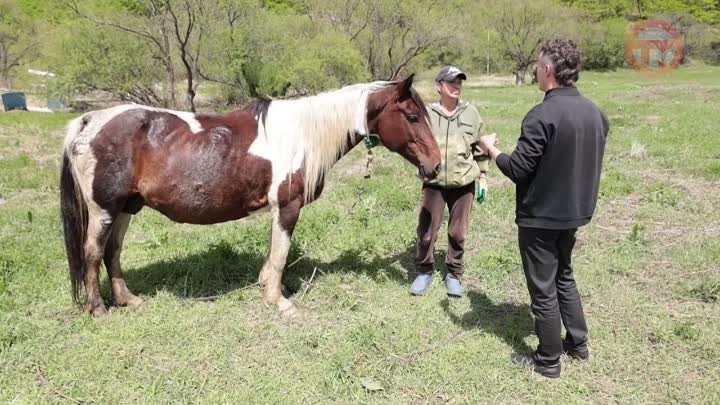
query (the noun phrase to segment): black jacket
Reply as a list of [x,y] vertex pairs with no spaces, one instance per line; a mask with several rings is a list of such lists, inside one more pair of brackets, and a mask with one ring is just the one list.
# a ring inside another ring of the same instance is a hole
[[525,227],[555,229],[571,229],[587,224],[592,216],[596,206],[603,156],[609,125],[607,117],[594,103],[581,95],[575,87],[560,87],[547,92],[542,103],[530,110],[522,122],[522,132],[515,150],[511,155],[501,154],[497,157],[496,162],[501,171],[516,184],[516,224]]

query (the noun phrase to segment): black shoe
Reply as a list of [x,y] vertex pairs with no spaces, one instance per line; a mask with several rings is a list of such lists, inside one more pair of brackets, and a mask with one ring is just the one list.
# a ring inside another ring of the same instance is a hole
[[514,364],[528,367],[532,365],[533,371],[547,378],[559,378],[561,374],[561,366],[559,361],[555,364],[547,366],[537,364],[533,358],[521,354],[513,353],[511,356],[511,360]]
[[590,350],[584,349],[586,350],[569,349],[564,352],[566,355],[574,359],[582,361],[588,361],[590,356],[589,351]]
[[582,349],[573,348],[572,345],[563,342],[563,352],[568,356],[576,360],[585,361],[589,360],[590,356],[588,348]]

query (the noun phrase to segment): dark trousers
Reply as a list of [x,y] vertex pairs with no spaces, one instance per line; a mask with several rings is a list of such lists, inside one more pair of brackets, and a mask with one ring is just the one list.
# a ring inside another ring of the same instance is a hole
[[[535,330],[540,342],[534,357],[537,363],[541,365],[556,364],[563,350],[574,349],[582,350],[587,348],[587,327],[579,294],[572,273],[571,256],[576,240],[576,229],[556,230],[518,227],[520,253],[531,301],[531,308],[535,318]],[[565,326],[566,334],[564,342],[561,338],[561,322]]]
[[448,249],[446,259],[446,266],[449,275],[459,279],[464,271],[463,257],[465,240],[468,230],[470,214],[474,198],[475,186],[474,182],[465,186],[456,188],[445,188],[423,185],[421,207],[417,230],[417,249],[415,261],[416,271],[424,273],[432,272],[434,263],[434,245],[436,241],[439,228],[442,223],[445,206],[449,208],[448,239]]

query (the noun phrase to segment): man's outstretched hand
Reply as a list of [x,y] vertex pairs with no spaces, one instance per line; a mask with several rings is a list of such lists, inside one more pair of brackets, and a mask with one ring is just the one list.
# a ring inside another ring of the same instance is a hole
[[489,154],[489,150],[493,147],[499,144],[499,140],[497,139],[497,135],[495,133],[487,135],[481,136],[479,143],[480,148],[485,154]]

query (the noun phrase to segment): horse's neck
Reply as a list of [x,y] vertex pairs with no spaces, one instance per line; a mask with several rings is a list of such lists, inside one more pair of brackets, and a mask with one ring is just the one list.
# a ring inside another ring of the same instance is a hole
[[[273,119],[273,114],[282,121],[275,121],[272,125],[289,131],[293,130],[303,138],[290,141],[288,145],[278,145],[284,148],[291,147],[294,161],[301,152],[304,164],[305,190],[315,190],[317,186],[323,183],[328,171],[359,142],[358,132],[366,132],[365,111],[365,105],[358,106],[359,95],[351,94],[329,94],[324,96],[317,96],[310,99],[287,102],[278,102],[275,107],[276,111],[271,108],[269,119]],[[303,145],[300,149],[292,145]]]

